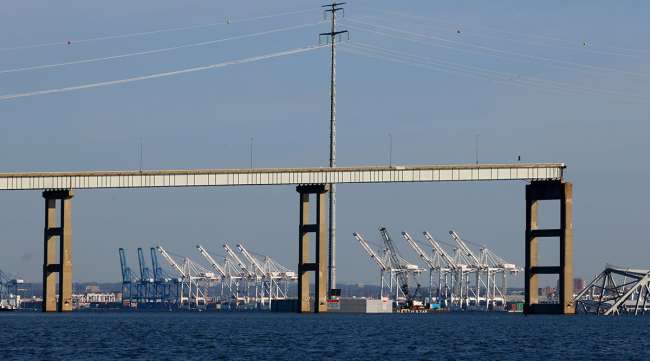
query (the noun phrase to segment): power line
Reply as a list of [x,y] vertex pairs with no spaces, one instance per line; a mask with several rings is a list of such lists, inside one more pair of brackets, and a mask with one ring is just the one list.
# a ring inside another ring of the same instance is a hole
[[72,39],[64,41],[60,41],[36,44],[0,48],[0,51],[7,51],[29,49],[75,44],[128,38],[166,33],[204,28],[231,24],[248,22],[299,14],[320,10],[320,8],[310,8],[299,10],[259,16],[219,22],[161,29],[139,32],[112,35],[81,39]]
[[[377,59],[386,60],[407,65],[414,66],[431,70],[449,73],[456,73],[467,76],[482,79],[486,79],[490,80],[491,78],[485,75],[472,73],[467,71],[463,71],[452,68],[446,68],[442,65],[438,64],[434,61],[426,62],[418,60],[409,59],[408,57],[399,56],[389,53],[384,55],[382,51],[376,52],[369,52],[375,50],[371,49],[367,49],[363,47],[358,47],[359,43],[355,42],[346,45],[342,50],[355,54]],[[430,63],[433,63],[436,67],[431,66]]]
[[[624,97],[631,97],[640,99],[646,101],[650,101],[650,98],[641,95],[625,93],[614,91],[601,89],[587,88],[566,83],[531,77],[521,77],[511,73],[496,71],[478,67],[443,61],[438,60],[434,62],[447,66],[458,68],[462,71],[469,71],[473,74],[485,74],[484,78],[492,80],[504,82],[504,81],[511,82],[528,83],[532,85],[536,84],[556,87],[560,89],[564,88],[597,95],[614,95]],[[357,45],[361,44],[364,47],[388,53],[391,55],[404,56],[417,59],[419,61],[433,61],[427,58],[401,52],[389,51],[391,50],[356,42],[351,45]]]
[[[357,47],[358,43],[345,45],[352,46],[356,51],[350,51],[350,49],[343,49],[346,51],[373,58],[381,59],[422,68],[429,70],[460,74],[474,78],[519,86],[530,87],[542,90],[572,94],[577,93],[604,96],[616,96],[621,100],[648,105],[650,101],[650,98],[645,97],[637,94],[629,94],[606,90],[600,90],[591,88],[579,87],[570,84],[535,78],[530,78],[520,77],[514,74],[507,73],[476,67],[446,62],[442,64],[432,60],[409,54],[405,56],[399,54],[397,55],[392,51],[363,44],[368,48]],[[369,49],[376,52],[368,54]],[[638,99],[640,101],[634,101],[630,98]],[[436,66],[429,66],[431,62]]]
[[[603,96],[608,96],[613,95],[621,98],[619,100],[629,101],[646,105],[650,99],[644,96],[637,94],[632,94],[609,90],[600,89],[596,89],[589,87],[582,87],[560,82],[530,77],[526,78],[516,74],[501,72],[473,66],[444,62],[439,60],[436,62],[441,62],[454,67],[471,68],[469,72],[465,69],[451,69],[447,68],[443,69],[439,68],[432,69],[431,67],[413,63],[402,59],[397,61],[396,59],[384,59],[425,68],[438,71],[458,73],[469,76],[517,85],[526,85],[536,87],[543,87],[546,91],[549,86],[561,91],[566,91],[591,94]],[[408,40],[416,43],[420,43],[426,45],[434,45],[425,42],[384,33],[368,30],[368,31],[395,38]],[[382,56],[362,54],[370,57],[381,58]],[[632,100],[627,98],[634,98],[641,101]],[[435,64],[438,66],[447,66],[445,65]],[[493,78],[495,74],[499,78]],[[567,88],[572,87],[572,89]]]
[[[595,49],[591,49],[592,43],[587,44],[584,39],[579,41],[539,34],[530,34],[499,29],[482,25],[473,25],[469,26],[482,30],[470,33],[474,36],[503,40],[530,45],[553,47],[576,50],[578,48],[582,51],[599,54],[616,56],[633,57],[638,57],[638,55],[628,54],[617,52],[623,51],[649,54],[650,50],[628,48],[612,46],[599,46]],[[440,23],[458,27],[461,23],[442,19],[397,12],[376,10],[379,12],[392,16],[396,16],[411,20],[418,20],[427,24]],[[487,34],[486,31],[498,34],[505,34],[511,36],[511,38],[506,38],[501,35]],[[517,37],[521,38],[534,39],[533,42],[527,40],[517,39]],[[548,42],[560,43],[565,45],[548,44]],[[466,29],[463,25],[463,33],[466,33]]]
[[[382,25],[374,24],[352,19],[348,19],[348,21],[364,25],[409,35],[456,45],[463,46],[482,51],[491,53],[495,56],[504,55],[508,55],[526,59],[547,62],[553,64],[579,68],[583,70],[594,71],[606,71],[646,78],[650,78],[650,74],[627,71],[625,70],[579,63],[568,61],[533,55],[490,47],[448,39],[428,34],[424,34],[396,28]],[[466,51],[469,49],[460,48],[449,46],[449,48],[461,51]],[[406,40],[413,41],[413,39],[406,38]],[[361,29],[366,31],[369,29]],[[374,33],[380,33],[376,31]]]
[[554,92],[573,94],[577,93],[609,97],[614,96],[621,100],[646,105],[650,104],[650,98],[636,94],[623,93],[615,91],[582,87],[560,82],[536,78],[521,77],[515,74],[496,71],[478,67],[430,59],[416,55],[398,52],[366,44],[355,42],[347,43],[342,50],[359,55],[403,64],[440,72],[452,73],[483,80],[490,80],[496,82]]
[[0,96],[0,101],[16,99],[19,98],[81,90],[106,86],[129,83],[139,81],[166,77],[200,71],[220,68],[228,66],[248,63],[275,58],[303,53],[319,49],[325,47],[325,45],[312,46],[294,49],[247,58],[208,65],[154,74],[115,80],[80,85],[51,89],[28,92],[23,93],[11,94]]
[[0,70],[0,74],[3,74],[36,70],[40,70],[74,65],[108,61],[136,56],[148,55],[184,49],[205,46],[230,41],[256,37],[275,33],[289,31],[316,25],[323,23],[322,22],[311,23],[285,27],[259,32],[234,36],[230,37],[213,40],[187,44],[170,47],[127,53],[105,57],[91,58],[61,63],[48,64],[10,69]]

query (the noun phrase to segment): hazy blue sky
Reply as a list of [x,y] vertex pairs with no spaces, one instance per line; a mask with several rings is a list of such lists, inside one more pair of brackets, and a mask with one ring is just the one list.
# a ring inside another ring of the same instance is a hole
[[[475,135],[480,134],[480,162],[512,162],[520,154],[524,161],[566,162],[575,193],[575,274],[587,278],[599,271],[607,262],[647,268],[650,254],[647,237],[649,207],[648,178],[650,87],[649,4],[645,1],[435,1],[350,1],[342,27],[349,25],[352,42],[410,54],[399,63],[341,51],[338,58],[338,165],[387,164],[389,132],[393,135],[393,162],[407,164],[473,162]],[[73,92],[0,101],[0,171],[137,169],[139,140],[143,139],[145,169],[248,167],[250,138],[254,136],[254,165],[266,167],[326,165],[328,154],[328,57],[326,48],[304,54],[178,76]],[[320,1],[56,1],[2,1],[0,26],[0,95],[105,81],[205,65],[317,44],[317,33],[327,31],[326,23],[293,31],[156,54],[47,69],[7,73],[2,70],[138,52],[321,21]],[[200,258],[194,247],[199,242],[219,255],[223,241],[242,241],[257,253],[264,253],[295,269],[297,257],[297,196],[294,187],[109,190],[77,191],[74,203],[74,280],[119,281],[118,247],[128,248],[132,268],[136,267],[135,248],[161,244],[175,253]],[[338,187],[339,282],[378,282],[378,272],[352,236],[354,230],[378,240],[377,226],[388,225],[396,239],[402,229],[418,235],[424,228],[445,241],[450,227],[469,240],[486,244],[504,258],[523,265],[524,183],[348,185]],[[43,200],[38,192],[0,192],[0,269],[20,274],[28,280],[40,280],[42,258]],[[231,24],[109,40],[81,42],[75,40],[220,22],[229,16]],[[438,70],[444,65],[413,66],[415,55],[448,64],[461,73]],[[310,8],[315,11],[240,23],[235,20]],[[20,49],[14,47],[71,40],[73,44]],[[542,249],[549,264],[557,260],[557,251],[546,245]],[[403,254],[416,260],[404,242],[398,241]]]

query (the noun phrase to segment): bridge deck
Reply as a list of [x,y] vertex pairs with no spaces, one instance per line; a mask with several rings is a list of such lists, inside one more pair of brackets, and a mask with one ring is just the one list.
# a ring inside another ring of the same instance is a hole
[[369,166],[326,168],[274,168],[228,169],[160,170],[58,172],[0,173],[0,190],[86,189],[111,188],[185,187],[208,186],[277,185],[339,183],[380,183],[465,181],[562,180],[565,167],[564,163],[514,163],[512,164],[467,164],[445,165],[387,166]]

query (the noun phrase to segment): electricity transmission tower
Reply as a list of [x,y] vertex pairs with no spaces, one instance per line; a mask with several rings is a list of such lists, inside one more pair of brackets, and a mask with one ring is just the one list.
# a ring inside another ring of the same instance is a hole
[[[336,46],[337,38],[340,39],[342,34],[349,32],[346,30],[336,31],[336,16],[339,11],[344,17],[344,10],[342,6],[346,2],[332,2],[331,4],[323,5],[325,16],[330,16],[331,22],[331,31],[319,34],[319,39],[325,37],[330,44],[331,52],[330,85],[330,141],[329,166],[333,169],[336,165]],[[336,189],[335,184],[330,184],[329,201],[329,273],[328,277],[330,290],[336,287],[336,263],[335,259],[336,245]]]

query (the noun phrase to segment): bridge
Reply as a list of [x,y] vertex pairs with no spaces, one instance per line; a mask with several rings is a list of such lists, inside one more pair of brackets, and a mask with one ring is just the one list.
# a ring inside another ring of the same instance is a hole
[[[530,182],[526,187],[526,222],[525,313],[573,313],[570,303],[572,292],[572,184],[564,181],[565,163],[512,163],[508,164],[461,164],[439,165],[288,168],[156,170],[0,173],[0,191],[41,191],[45,201],[44,255],[43,272],[43,312],[72,310],[72,205],[73,191],[85,189],[240,186],[270,186],[295,185],[300,198],[298,286],[300,310],[305,313],[310,311],[309,272],[315,272],[315,312],[325,312],[327,308],[326,291],[327,244],[325,196],[331,184],[362,183],[521,181]],[[557,274],[560,279],[560,304],[537,304],[537,274]],[[537,214],[538,202],[544,200],[560,200],[561,227],[557,229],[538,229]],[[537,240],[542,237],[557,237],[560,241],[560,266],[537,266]],[[315,236],[315,260],[309,260],[310,232]],[[315,208],[316,222],[310,225],[310,209]],[[310,206],[310,196],[315,196],[315,207]],[[57,275],[59,300],[56,299]],[[57,225],[57,209],[61,213]],[[57,239],[59,256],[56,257]]]

